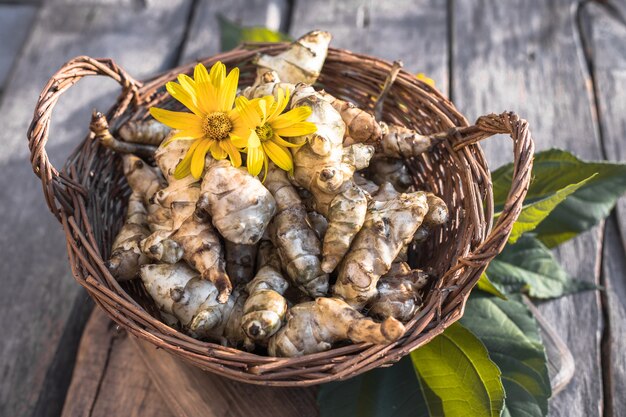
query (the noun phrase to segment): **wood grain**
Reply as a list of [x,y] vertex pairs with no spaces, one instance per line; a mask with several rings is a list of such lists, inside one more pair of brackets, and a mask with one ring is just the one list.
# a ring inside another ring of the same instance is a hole
[[439,89],[447,94],[448,78],[447,15],[445,2],[434,0],[404,0],[391,2],[356,0],[343,1],[339,0],[325,0],[323,1],[297,1],[294,7],[290,33],[294,38],[314,29],[329,30],[333,36],[331,46],[374,55],[391,61],[401,59],[407,71],[414,72],[423,72],[435,80]]
[[0,95],[4,87],[4,84],[8,77],[21,49],[22,45],[29,34],[29,30],[37,12],[37,7],[33,5],[16,6],[14,5],[0,5],[0,39],[3,39],[0,43]]
[[205,372],[196,367],[186,363],[142,340],[132,338],[139,354],[149,372],[163,399],[177,417],[211,417],[234,416],[283,417],[313,417],[318,415],[315,388],[290,388],[257,386],[233,381],[215,374]]
[[[137,2],[117,7],[93,4],[67,5],[51,2],[44,4],[10,76],[0,108],[1,141],[4,149],[0,154],[0,200],[4,203],[0,217],[0,245],[3,249],[0,270],[3,287],[0,293],[0,333],[4,336],[0,348],[0,416],[46,416],[59,414],[70,378],[77,345],[90,305],[70,275],[66,256],[64,236],[59,225],[45,208],[40,188],[27,161],[28,152],[24,138],[39,92],[49,78],[66,60],[81,54],[112,57],[136,77],[144,77],[173,65],[171,45],[179,45],[183,36],[190,0],[150,2],[147,8]],[[85,134],[92,107],[107,108],[119,89],[113,81],[87,80],[64,96],[55,115],[48,150],[54,163],[60,166],[70,150]]]
[[[609,160],[625,162],[626,158],[626,22],[619,21],[613,11],[595,4],[587,4],[582,16],[585,22],[586,32],[596,89],[599,118],[605,153]],[[622,415],[626,409],[626,354],[626,263],[625,259],[626,251],[626,199],[622,197],[611,219],[607,221],[603,255],[602,274],[602,284],[605,288],[602,297],[606,321],[602,344],[602,355],[604,375],[605,417],[616,417]]]
[[[620,21],[612,11],[595,4],[588,4],[585,8],[583,15],[589,29],[588,39],[597,96],[598,112],[605,154],[608,160],[615,161],[626,161],[626,21]],[[626,245],[626,201],[626,197],[622,197],[617,204],[618,225],[621,231],[622,242]]]
[[[486,113],[513,110],[529,121],[538,149],[545,149],[554,146],[567,149],[586,159],[603,159],[592,105],[593,101],[589,88],[590,79],[582,56],[574,16],[576,3],[572,1],[532,2],[518,0],[508,2],[486,1],[455,1],[453,12],[453,81],[454,101],[459,109],[471,119]],[[573,380],[559,395],[551,400],[550,416],[602,416],[602,379],[600,361],[600,337],[602,330],[602,315],[598,292],[586,292],[542,304],[540,309],[572,351],[577,369]],[[557,251],[559,259],[567,271],[579,278],[599,284],[601,229],[597,227],[590,232],[564,245]],[[510,145],[506,139],[495,137],[484,146],[493,167],[510,161]]]
[[81,340],[73,376],[61,417],[147,416],[154,417],[171,417],[172,415],[151,379],[135,346],[126,332],[118,328],[101,309],[95,309],[90,317]]

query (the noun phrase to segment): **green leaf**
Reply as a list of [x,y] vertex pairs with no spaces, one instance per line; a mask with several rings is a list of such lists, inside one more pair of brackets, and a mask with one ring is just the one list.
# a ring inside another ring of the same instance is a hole
[[486,273],[484,271],[480,277],[476,285],[476,287],[480,290],[496,296],[504,300],[508,299],[501,290],[495,284],[490,281]]
[[318,392],[318,403],[321,417],[430,417],[424,401],[420,387],[409,357],[405,357],[392,367],[375,369],[366,373],[342,382],[334,382],[321,385]]
[[263,27],[243,27],[234,23],[221,15],[218,15],[218,19],[220,27],[221,51],[227,51],[232,49],[244,42],[278,42],[291,40],[289,36]]
[[[504,391],[498,367],[491,361],[484,345],[468,330],[456,322],[427,344],[411,353],[411,358],[422,385],[433,393],[425,396],[432,415],[440,415],[433,412],[436,407],[441,409],[446,417],[467,416],[480,416],[496,417],[500,416],[504,403]],[[441,400],[435,405],[429,401],[433,399],[433,394]]]
[[[531,203],[524,206],[518,218],[514,224],[508,242],[514,243],[525,233],[533,230],[562,202],[570,195],[579,189],[598,174],[595,174],[575,184],[571,184],[558,190],[548,197]],[[499,212],[496,216],[496,221],[499,216]]]
[[526,306],[521,301],[519,296],[513,296],[506,301],[482,293],[473,293],[467,302],[461,323],[474,333],[484,344],[493,360],[502,372],[502,380],[506,394],[504,415],[514,417],[526,417],[545,416],[548,412],[548,400],[551,395],[551,390],[546,357],[536,321]]
[[570,293],[598,288],[591,283],[572,279],[569,275],[558,263],[548,248],[534,237],[525,234],[514,245],[507,245],[504,249],[489,265],[487,272],[493,281],[504,288],[508,293],[519,292],[527,292],[531,297],[543,299],[557,297]]
[[[565,187],[588,180],[576,191],[559,204],[535,230],[539,239],[549,247],[553,247],[591,228],[608,215],[618,199],[626,190],[626,164],[602,162],[584,162],[568,152],[556,148],[535,154],[533,170],[533,180],[530,185],[525,203],[531,204],[547,198]],[[513,164],[507,164],[492,173],[496,211],[501,211],[510,187],[513,171]],[[589,177],[597,173],[593,178]]]

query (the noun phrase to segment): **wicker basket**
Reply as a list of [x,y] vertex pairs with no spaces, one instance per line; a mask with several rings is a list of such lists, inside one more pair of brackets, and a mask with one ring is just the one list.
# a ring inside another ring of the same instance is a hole
[[[436,230],[430,243],[419,255],[420,266],[430,268],[440,277],[428,294],[424,307],[407,325],[407,333],[397,342],[386,345],[355,344],[297,358],[277,358],[258,355],[193,339],[165,325],[156,318],[154,305],[139,282],[121,285],[113,279],[102,261],[109,256],[111,243],[121,225],[129,191],[122,173],[120,158],[97,143],[90,134],[68,159],[63,170],[59,171],[50,164],[46,151],[52,109],[61,95],[84,76],[107,75],[122,85],[122,93],[107,115],[114,130],[129,119],[144,119],[150,106],[177,108],[178,104],[165,92],[164,84],[181,72],[192,73],[194,63],[174,69],[144,83],[136,81],[109,59],[95,59],[82,56],[69,61],[50,80],[41,93],[28,134],[33,170],[42,182],[46,202],[65,230],[70,265],[74,277],[109,316],[123,328],[205,370],[248,383],[282,386],[307,386],[352,377],[379,366],[393,363],[433,338],[461,317],[466,299],[488,263],[501,251],[518,216],[530,181],[534,145],[525,120],[512,113],[483,116],[472,127],[452,104],[435,89],[402,70],[393,85],[385,106],[385,120],[409,126],[438,140],[431,152],[407,162],[418,187],[438,194],[449,204],[451,219],[447,225]],[[391,66],[389,62],[331,47],[319,84],[333,95],[353,101],[362,108],[371,109]],[[511,189],[501,215],[492,230],[493,203],[490,173],[478,141],[499,133],[510,134],[514,145],[514,172]],[[251,83],[255,70],[251,60],[258,52],[277,53],[285,49],[285,44],[264,44],[244,47],[201,61],[208,66],[221,59],[228,67],[240,66],[242,86]]]

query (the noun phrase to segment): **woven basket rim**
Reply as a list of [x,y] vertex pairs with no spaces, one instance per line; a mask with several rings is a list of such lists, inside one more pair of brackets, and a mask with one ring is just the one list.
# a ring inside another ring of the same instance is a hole
[[[417,97],[426,121],[447,127],[438,133],[426,132],[439,141],[442,154],[450,157],[466,182],[463,199],[471,199],[479,210],[464,215],[471,217],[472,230],[462,232],[474,234],[468,247],[458,249],[463,254],[444,275],[457,284],[434,288],[421,312],[407,324],[407,334],[398,341],[387,345],[354,344],[335,348],[329,351],[293,358],[275,358],[245,352],[213,343],[198,341],[171,328],[155,319],[116,282],[105,267],[94,231],[100,226],[90,220],[89,202],[91,178],[84,173],[96,165],[110,167],[114,160],[89,134],[67,161],[66,168],[57,171],[49,161],[45,148],[53,108],[62,94],[85,75],[104,75],[112,78],[122,85],[122,93],[107,115],[113,127],[128,120],[147,117],[146,108],[167,100],[162,88],[165,82],[183,72],[190,72],[195,62],[165,72],[142,83],[135,80],[109,59],[97,59],[81,56],[67,62],[49,81],[40,95],[28,133],[32,168],[42,182],[44,196],[51,211],[60,222],[66,234],[69,260],[73,276],[89,293],[96,303],[118,324],[136,336],[166,350],[203,369],[237,380],[255,384],[285,386],[304,386],[348,378],[382,365],[393,363],[433,338],[461,317],[467,296],[492,258],[501,251],[519,214],[530,180],[534,144],[526,121],[511,112],[483,116],[471,127],[450,101],[437,90],[402,70],[398,77],[398,97],[409,99]],[[514,168],[513,183],[502,212],[492,229],[493,203],[490,174],[483,154],[477,142],[498,133],[509,134],[513,140]],[[330,47],[328,58],[321,81],[333,81],[328,74],[355,77],[348,68],[352,65],[369,64],[368,73],[357,75],[378,80],[392,67],[391,63],[381,59]],[[220,60],[228,65],[235,63],[244,67],[258,52],[279,53],[287,44],[258,44],[251,50],[249,45],[198,61],[208,65]],[[122,185],[112,184],[109,193],[117,193]]]

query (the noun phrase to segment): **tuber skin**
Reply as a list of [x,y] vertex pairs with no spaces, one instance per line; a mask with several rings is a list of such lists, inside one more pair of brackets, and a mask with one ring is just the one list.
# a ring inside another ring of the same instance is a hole
[[363,315],[339,298],[317,298],[316,300],[296,305],[288,311],[286,324],[269,340],[268,351],[271,356],[293,357],[330,350],[333,344],[342,341],[349,340],[355,343],[364,342],[368,343],[381,344],[389,343],[399,339],[405,332],[404,325],[392,317],[378,323]]
[[218,292],[217,302],[222,303],[226,302],[232,290],[232,285],[225,269],[225,263],[223,251],[219,237],[212,225],[208,216],[205,212],[199,210],[186,220],[180,228],[171,236],[171,240],[177,243],[183,250],[183,259],[196,270],[200,272],[202,279],[208,280],[214,284]]
[[113,242],[111,258],[105,264],[115,279],[119,281],[126,281],[136,278],[139,272],[140,266],[149,262],[149,258],[141,251],[139,242],[146,237],[149,233],[147,226],[147,214],[146,209],[141,197],[138,193],[132,193],[129,199],[127,211],[126,221]]
[[407,194],[400,194],[388,183],[382,187],[369,204],[365,224],[355,239],[339,270],[339,275],[333,289],[334,294],[342,298],[349,304],[358,309],[363,308],[376,294],[376,286],[380,277],[386,273],[402,249],[409,244],[428,211],[426,192],[418,192]]
[[226,271],[230,279],[231,283],[235,286],[242,284],[247,284],[253,277],[255,273],[255,261],[257,254],[258,244],[247,245],[241,244],[236,244],[226,240],[224,241],[225,251]]
[[206,211],[211,216],[213,224],[224,239],[236,244],[244,244],[251,245],[256,243],[260,240],[276,210],[276,202],[271,194],[256,177],[249,174],[245,169],[234,168],[228,160],[217,161],[207,155],[204,175],[201,186],[201,194],[198,203],[198,207]]
[[326,218],[320,214],[314,211],[307,211],[307,221],[310,226],[315,232],[319,240],[323,242],[325,235],[328,228],[328,222]]
[[277,206],[277,211],[269,226],[269,235],[280,257],[284,268],[292,282],[303,291],[312,297],[323,296],[327,294],[329,285],[329,276],[322,270],[320,261],[321,243],[315,232],[307,222],[307,212],[296,190],[288,180],[287,173],[271,164],[265,183],[265,186],[275,198]]
[[235,346],[243,342],[245,346],[251,346],[241,329],[241,316],[243,304],[245,300],[245,293],[236,291],[229,297],[228,302],[222,304],[217,301],[218,292],[215,286],[209,281],[200,278],[197,272],[184,263],[175,264],[150,264],[142,266],[140,275],[146,289],[160,310],[178,319],[184,332],[195,338],[217,340],[225,344]]
[[123,124],[119,129],[119,136],[126,142],[156,146],[159,146],[171,132],[171,129],[167,126],[153,119],[142,121],[129,121]]
[[370,195],[376,194],[379,189],[379,185],[372,181],[364,177],[361,173],[358,172],[354,174],[354,180],[357,185],[366,192]]
[[412,270],[407,263],[403,262],[394,263],[391,268],[379,281],[377,287],[377,294],[368,307],[369,315],[377,319],[383,320],[389,317],[392,317],[404,323],[408,322],[419,311],[422,301],[419,291],[428,283],[428,275],[419,269]]
[[109,130],[109,125],[105,115],[102,113],[94,110],[92,113],[92,118],[90,124],[90,128],[96,139],[104,146],[120,154],[134,154],[146,158],[151,158],[157,147],[145,144],[123,142],[114,137]]
[[332,37],[330,33],[318,30],[309,32],[292,43],[287,50],[275,56],[269,55],[262,55],[256,60],[257,70],[257,79],[261,77],[268,71],[275,71],[281,79],[285,82],[296,84],[301,82],[311,84],[316,82],[326,58],[329,44]]
[[382,130],[380,125],[376,120],[373,115],[357,107],[353,103],[336,98],[328,93],[322,92],[321,95],[325,99],[339,112],[346,126],[346,131],[344,135],[344,147],[356,143],[376,143],[382,138]]
[[377,145],[377,151],[385,156],[393,158],[407,158],[417,156],[429,150],[432,144],[430,137],[421,135],[413,130],[407,128],[403,126],[393,124],[389,125],[381,122],[381,127],[383,135],[381,140]]
[[395,158],[390,158],[377,156],[371,159],[368,170],[369,178],[376,184],[381,185],[389,181],[398,192],[406,192],[413,184],[413,180],[409,171],[403,160]]
[[343,141],[345,126],[341,116],[323,96],[309,85],[301,84],[294,86],[287,83],[281,83],[275,73],[265,73],[262,79],[264,83],[244,90],[244,95],[251,99],[275,93],[278,88],[289,89],[292,95],[290,107],[309,106],[313,111],[307,121],[317,124],[317,132],[294,139],[296,143],[305,143],[301,147],[291,148],[294,162],[294,179],[297,184],[311,193],[314,201],[314,210],[328,218],[329,226],[322,245],[322,270],[327,273],[332,272],[343,258],[363,223],[367,209],[366,193],[352,181],[354,172],[368,166],[369,160],[374,155],[374,147],[366,144],[356,144],[343,148]]
[[281,273],[281,262],[274,246],[269,240],[262,240],[260,244],[258,262],[260,268],[255,276],[246,287],[249,295],[243,307],[242,327],[247,336],[255,342],[265,344],[268,338],[278,331],[282,325],[287,309],[287,302],[283,295],[289,286],[288,282]]

